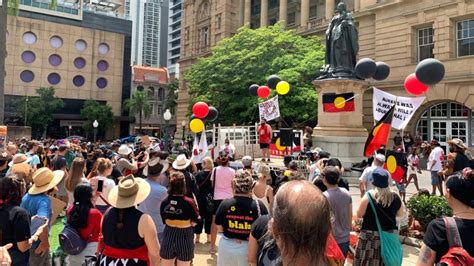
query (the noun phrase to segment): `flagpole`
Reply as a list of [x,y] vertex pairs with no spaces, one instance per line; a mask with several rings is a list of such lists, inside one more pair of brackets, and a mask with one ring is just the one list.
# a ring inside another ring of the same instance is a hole
[[[392,130],[392,126],[390,124],[390,130],[388,135],[387,136],[386,144],[387,146],[385,148],[385,156],[387,156],[388,149],[387,145],[388,147],[388,143],[390,136],[390,134]],[[397,104],[398,96],[395,99],[394,110],[392,114],[392,118],[391,118],[393,122],[393,117],[395,113]]]

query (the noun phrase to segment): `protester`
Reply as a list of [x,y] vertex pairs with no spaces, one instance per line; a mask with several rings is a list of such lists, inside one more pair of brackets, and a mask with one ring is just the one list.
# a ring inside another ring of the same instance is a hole
[[397,131],[396,134],[393,139],[394,145],[393,149],[394,148],[395,149],[401,146],[402,145],[402,141],[403,141],[401,136],[400,135],[400,131]]
[[244,170],[249,171],[252,175],[255,172],[252,167],[253,161],[252,157],[247,155],[241,159],[241,160],[243,167]]
[[313,144],[312,139],[313,130],[311,127],[307,126],[304,129],[304,133],[303,137],[304,151],[310,151],[312,147]]
[[38,147],[37,154],[39,158],[40,162],[37,167],[37,168],[46,167],[50,168],[51,167],[51,163],[50,158],[47,154],[45,149],[44,146],[41,145]]
[[432,195],[436,195],[436,188],[438,188],[440,195],[443,195],[443,190],[442,179],[440,175],[442,175],[441,170],[442,172],[442,164],[444,160],[444,152],[439,143],[437,139],[433,139],[430,143],[432,149],[429,155],[427,165],[427,170],[431,172]]
[[254,183],[252,190],[252,195],[253,199],[261,201],[267,209],[268,210],[269,210],[271,203],[273,199],[273,191],[272,187],[267,184],[267,180],[271,179],[270,173],[270,169],[268,165],[262,163],[259,165],[258,176],[258,181]]
[[247,265],[247,260],[248,240],[251,230],[251,224],[260,216],[268,213],[266,208],[260,201],[252,199],[252,190],[253,178],[247,171],[239,170],[235,175],[232,181],[233,197],[223,200],[217,210],[215,218],[215,223],[218,227],[218,231],[224,232],[219,242],[219,252],[217,260],[217,266]]
[[150,192],[150,185],[140,178],[135,178],[132,174],[120,180],[118,185],[111,190],[108,197],[108,202],[113,206],[103,216],[101,228],[101,233],[103,237],[103,242],[99,245],[98,250],[102,250],[101,265],[113,265],[136,266],[159,265],[159,260],[160,246],[158,240],[156,228],[152,218],[147,214],[145,214],[134,207],[146,199]]
[[[65,157],[68,152],[67,146],[65,145],[60,145],[58,149],[58,153],[54,158],[52,161],[53,169],[54,171],[59,170],[63,171],[67,177],[68,173],[68,166],[66,157]],[[57,185],[58,187],[57,195],[59,199],[65,202],[68,202],[67,195],[67,191],[65,187],[65,181],[64,179]]]
[[133,154],[133,150],[123,143],[118,150],[119,158],[119,159],[116,164],[117,168],[123,176],[126,176],[138,170],[138,165],[134,158]]
[[360,194],[362,198],[364,196],[366,191],[374,189],[374,185],[372,184],[373,180],[373,178],[372,173],[373,173],[375,169],[382,169],[385,162],[385,157],[383,154],[377,153],[374,157],[374,159],[371,166],[365,168],[359,179],[359,182]]
[[195,244],[199,243],[200,238],[203,228],[207,236],[207,243],[211,243],[211,233],[213,205],[213,187],[211,179],[211,176],[213,172],[213,161],[211,157],[205,157],[202,161],[202,170],[196,174],[196,182],[199,188],[199,194],[196,199],[198,204],[199,212],[201,219],[195,227]]
[[[28,191],[28,193],[23,196],[21,204],[22,208],[26,209],[30,217],[37,216],[46,218],[49,221],[51,221],[52,215],[51,201],[47,194],[58,190],[56,186],[61,182],[65,174],[64,171],[60,170],[52,171],[47,168],[40,168],[33,174],[33,186]],[[40,242],[34,244],[30,251],[29,264],[37,266],[50,265],[51,257],[50,255],[48,233],[44,233],[40,235]],[[50,229],[44,231],[46,232]]]
[[408,150],[410,146],[411,148],[414,144],[414,140],[410,133],[411,132],[406,131],[404,134],[403,138],[404,150],[406,153]]
[[230,142],[228,138],[226,138],[224,142],[224,145],[221,145],[219,152],[220,154],[225,153],[229,158],[232,162],[235,158],[236,152],[235,146],[231,143]]
[[265,161],[265,158],[267,158],[267,162],[270,162],[270,156],[269,147],[271,142],[272,130],[271,126],[267,124],[265,119],[261,118],[260,124],[258,128],[259,139],[259,143],[262,154],[262,161]]
[[191,166],[192,161],[186,158],[186,155],[182,154],[179,154],[173,163],[172,165],[175,170],[182,172],[185,177],[186,191],[186,196],[193,199],[199,194],[199,190],[194,177],[190,171],[189,168],[190,164]]
[[[317,156],[317,160],[315,164],[313,169],[310,168],[310,174],[308,180],[311,182],[317,179],[319,175],[322,170],[326,165],[330,157],[330,153],[327,152],[323,150],[319,150]],[[313,170],[312,174],[311,175],[311,170]]]
[[[73,195],[74,201],[72,205],[68,208],[67,215],[67,223],[78,232],[82,240],[86,241],[87,245],[83,251],[76,255],[70,255],[65,259],[68,266],[82,266],[86,256],[94,256],[97,250],[100,231],[100,223],[102,218],[102,214],[98,210],[94,208],[93,201],[93,190],[89,183],[82,183],[75,187]],[[75,158],[71,168],[73,169],[78,158]],[[81,158],[82,162],[85,161]],[[84,168],[85,163],[82,167]]]
[[[453,213],[453,217],[448,217],[435,219],[430,222],[426,230],[418,260],[417,265],[424,266],[432,265],[440,262],[441,257],[448,253],[450,246],[450,241],[453,241],[453,244],[458,244],[455,242],[460,242],[462,248],[474,259],[474,192],[474,174],[471,168],[467,168],[463,171],[458,173],[447,178],[445,194],[449,205],[452,209]],[[451,229],[451,238],[447,231],[448,224]]]
[[72,164],[71,169],[65,179],[65,187],[67,191],[68,202],[68,206],[72,206],[75,200],[74,199],[74,192],[76,187],[81,183],[86,183],[88,182],[84,175],[85,167],[85,161],[82,157],[78,157],[74,159]]
[[164,229],[164,224],[160,212],[160,204],[167,196],[167,190],[164,186],[159,183],[159,179],[161,174],[167,171],[169,164],[166,160],[163,160],[159,157],[154,157],[148,161],[148,163],[143,172],[146,176],[146,182],[150,185],[151,191],[147,198],[139,205],[138,210],[151,216],[156,227],[159,241],[161,245],[163,243]]
[[90,182],[94,190],[95,200],[95,205],[98,210],[103,214],[104,214],[106,210],[110,207],[107,201],[108,196],[110,192],[115,185],[114,181],[108,178],[108,177],[113,171],[111,160],[103,158],[99,158],[96,162],[96,168],[97,176],[93,177]]
[[360,232],[353,264],[354,266],[363,265],[383,265],[381,253],[381,243],[375,215],[369,203],[370,196],[376,208],[376,213],[380,222],[381,227],[383,231],[393,232],[398,229],[396,222],[396,217],[402,217],[404,214],[404,207],[398,194],[390,189],[389,184],[390,174],[384,169],[378,168],[372,171],[372,184],[374,188],[367,191],[362,198],[357,213],[357,218],[364,218]]
[[8,162],[10,157],[9,153],[2,150],[0,150],[0,178],[2,178],[6,176],[8,169]]
[[182,265],[190,265],[194,255],[194,226],[199,222],[200,218],[199,213],[193,199],[189,198],[185,196],[186,189],[184,173],[178,172],[173,172],[170,177],[170,183],[168,189],[168,197],[161,202],[161,216],[165,224],[163,242],[160,252],[161,261],[161,265],[165,266]]
[[211,181],[213,182],[214,191],[213,198],[213,223],[211,227],[211,246],[210,253],[214,254],[216,249],[215,245],[217,236],[217,228],[215,224],[215,216],[218,208],[221,202],[226,199],[234,197],[233,196],[232,181],[235,176],[235,170],[229,167],[229,158],[223,153],[218,159],[219,166],[214,169],[211,177]]
[[32,158],[28,158],[26,155],[22,154],[15,154],[12,158],[12,159],[8,164],[9,168],[6,173],[6,177],[7,176],[12,173],[13,166],[17,164],[28,164],[28,166],[31,159]]
[[[324,171],[325,168],[329,166],[336,167],[340,173],[340,175],[342,175],[344,168],[342,167],[342,163],[336,158],[330,158],[332,159],[328,159],[325,163],[325,167],[321,170]],[[327,191],[327,186],[325,185],[324,178],[320,175],[318,175],[314,181],[313,179],[313,184],[317,187],[323,192]],[[345,188],[348,192],[349,190],[349,182],[340,176],[338,179],[338,184],[337,182],[338,187],[343,188]]]
[[29,159],[30,157],[30,164],[34,172],[35,171],[36,171],[38,167],[39,164],[40,166],[40,160],[38,155],[36,154],[39,147],[39,142],[35,141],[31,141],[29,142],[28,143],[28,151],[26,154]]
[[0,178],[0,232],[2,232],[0,239],[0,247],[11,242],[12,246],[8,251],[9,255],[13,261],[12,266],[19,266],[28,265],[29,261],[29,250],[32,246],[47,229],[48,224],[46,223],[38,228],[38,229],[31,237],[30,228],[30,217],[25,209],[19,206],[23,195],[25,191],[24,182],[14,175],[7,176],[9,177]]
[[467,148],[462,140],[457,138],[453,138],[455,139],[448,140],[449,150],[446,163],[443,170],[441,171],[441,175],[446,176],[446,177],[458,172],[469,166],[470,159],[466,156],[465,152]]
[[419,189],[417,173],[421,174],[421,170],[419,166],[419,158],[417,154],[417,150],[413,146],[407,149],[409,154],[407,157],[407,162],[408,166],[407,171],[408,178],[406,186],[407,188],[411,181],[412,179],[413,181],[417,191],[421,190]]

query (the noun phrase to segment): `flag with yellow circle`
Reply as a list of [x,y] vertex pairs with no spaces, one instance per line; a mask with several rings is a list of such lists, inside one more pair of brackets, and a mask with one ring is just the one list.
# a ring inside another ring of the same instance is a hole
[[344,93],[340,94],[332,93],[325,93],[322,98],[323,104],[323,111],[326,112],[350,112],[355,111],[354,98],[354,93]]
[[399,183],[404,177],[405,173],[407,169],[407,162],[405,154],[402,152],[396,152],[392,150],[388,150],[386,153],[386,161],[384,165],[384,168],[391,174],[391,178],[396,182]]

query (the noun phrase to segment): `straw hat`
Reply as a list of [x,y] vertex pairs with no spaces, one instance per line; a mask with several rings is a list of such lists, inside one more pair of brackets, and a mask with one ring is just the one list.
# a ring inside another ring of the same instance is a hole
[[112,206],[117,208],[122,209],[134,206],[144,201],[150,193],[151,187],[147,182],[140,178],[136,178],[132,175],[129,175],[120,180],[117,186],[113,187],[108,196],[108,201]]
[[463,141],[462,140],[458,138],[453,138],[455,139],[448,140],[447,143],[453,145],[454,145],[462,149],[466,149],[467,148]]
[[64,171],[60,170],[53,171],[48,168],[44,167],[37,170],[32,177],[33,181],[33,186],[29,189],[28,194],[35,195],[43,193],[55,187],[61,181],[64,176]]
[[130,154],[132,152],[132,148],[131,150],[127,145],[121,145],[118,150],[118,154],[121,155],[125,156]]
[[[162,160],[158,157],[154,158],[149,160],[147,165],[144,167],[143,172],[144,176],[148,176],[150,174],[149,173],[154,176],[155,175],[159,175],[167,171],[167,170],[169,166],[169,162],[166,160]],[[157,172],[160,167],[161,169],[160,163],[162,166],[162,168],[160,172],[158,174]]]
[[177,156],[176,160],[174,160],[173,165],[172,163],[173,168],[177,170],[181,170],[187,168],[191,162],[191,160],[188,160],[184,154],[181,154]]
[[8,166],[11,167],[15,164],[24,163],[29,163],[31,161],[31,157],[28,157],[24,154],[15,154],[13,157],[12,161],[8,163]]

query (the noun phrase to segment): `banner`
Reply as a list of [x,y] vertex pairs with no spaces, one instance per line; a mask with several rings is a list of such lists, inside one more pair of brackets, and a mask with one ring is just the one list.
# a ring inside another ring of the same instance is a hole
[[291,154],[291,152],[299,152],[303,150],[303,141],[302,137],[303,135],[303,131],[299,130],[293,130],[293,140],[292,138],[293,143],[292,147],[285,147],[280,145],[280,131],[278,130],[273,130],[272,132],[272,136],[271,143],[269,149],[271,155],[274,156],[279,156],[283,157],[283,156]]
[[279,107],[278,96],[276,96],[266,101],[258,104],[259,110],[259,116],[260,118],[264,118],[266,121],[270,121],[279,117],[280,117],[280,112]]
[[378,89],[374,87],[373,100],[373,115],[375,120],[378,121],[382,118],[387,111],[392,107],[397,100],[395,112],[393,116],[392,127],[399,130],[405,128],[415,112],[419,107],[425,99],[425,97],[402,97],[391,94]]

